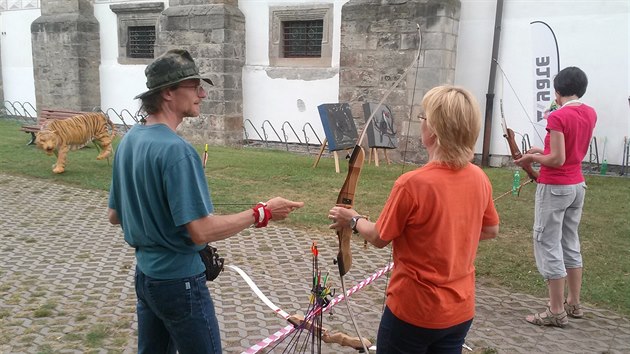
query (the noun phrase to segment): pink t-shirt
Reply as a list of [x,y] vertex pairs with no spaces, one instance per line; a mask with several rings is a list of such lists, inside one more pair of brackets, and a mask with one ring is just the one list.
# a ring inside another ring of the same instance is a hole
[[548,131],[544,141],[544,154],[550,154],[550,135],[549,131],[553,130],[563,133],[565,142],[565,162],[561,167],[557,168],[549,167],[542,165],[540,169],[540,175],[537,182],[546,184],[565,185],[577,184],[584,181],[581,166],[582,161],[587,154],[594,127],[597,120],[597,116],[595,110],[591,107],[585,104],[574,106],[566,106],[551,113],[548,118],[546,130]]

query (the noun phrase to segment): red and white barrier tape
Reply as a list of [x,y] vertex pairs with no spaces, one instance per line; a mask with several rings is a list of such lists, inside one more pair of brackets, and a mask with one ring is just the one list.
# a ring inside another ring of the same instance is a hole
[[[306,322],[320,313],[327,312],[334,306],[345,298],[350,296],[371,283],[387,272],[393,269],[394,264],[391,262],[385,267],[379,270],[364,280],[347,290],[345,294],[341,294],[336,297],[324,308],[316,309],[305,318]],[[268,337],[260,341],[240,354],[252,354],[257,353],[263,349],[276,342],[281,340],[298,328],[294,327],[291,323]]]

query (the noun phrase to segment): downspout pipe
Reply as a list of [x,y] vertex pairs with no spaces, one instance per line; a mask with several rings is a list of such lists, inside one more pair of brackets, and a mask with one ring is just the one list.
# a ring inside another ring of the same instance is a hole
[[488,91],[486,95],[486,106],[485,113],[482,158],[481,167],[489,167],[489,155],[492,127],[493,123],[492,122],[495,92],[494,94],[497,66],[500,37],[502,23],[503,5],[503,0],[497,0],[492,51],[491,64],[488,87]]

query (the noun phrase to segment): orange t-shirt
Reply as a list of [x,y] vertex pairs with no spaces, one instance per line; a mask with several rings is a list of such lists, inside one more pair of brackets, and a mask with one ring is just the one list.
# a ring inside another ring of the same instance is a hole
[[474,263],[482,226],[494,226],[500,223],[492,198],[492,187],[485,173],[472,163],[458,171],[436,163],[430,163],[398,178],[376,224],[381,239],[393,242],[394,267],[387,291],[387,305],[396,317],[415,326],[436,329],[447,328],[472,319],[475,313],[475,270]]

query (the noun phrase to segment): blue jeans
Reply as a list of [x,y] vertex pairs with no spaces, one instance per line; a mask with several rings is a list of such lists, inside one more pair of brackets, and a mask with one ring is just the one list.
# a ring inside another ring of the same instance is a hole
[[162,280],[149,277],[136,268],[135,285],[137,298],[138,334],[138,353],[165,354],[173,354],[177,351],[181,354],[197,354],[214,353],[218,354],[222,352],[219,328],[212,300],[207,287],[204,273],[192,277],[177,279]]
[[377,337],[377,354],[408,354],[438,353],[441,354],[461,354],[465,338],[472,323],[472,319],[457,325],[443,329],[431,329],[414,326],[399,319],[386,307],[381,319]]

